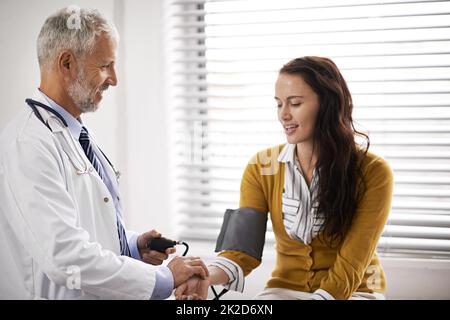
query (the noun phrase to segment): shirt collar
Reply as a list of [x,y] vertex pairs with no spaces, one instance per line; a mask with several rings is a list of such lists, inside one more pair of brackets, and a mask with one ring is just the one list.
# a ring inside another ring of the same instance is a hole
[[279,155],[278,157],[278,161],[284,163],[289,163],[294,164],[295,162],[295,156],[296,144],[292,144],[286,143]]
[[[286,143],[279,155],[278,160],[280,162],[287,163],[292,166],[295,166],[299,171],[301,175],[303,175],[302,171],[295,154],[296,150],[296,144],[290,144]],[[310,186],[310,190],[314,190],[316,188],[317,184],[317,178],[318,180],[317,172],[316,168],[314,168],[312,181]]]
[[77,119],[62,107],[38,89],[39,94],[41,95],[45,102],[47,102],[49,107],[50,107],[57,112],[63,117],[66,122],[68,126],[68,128],[72,136],[77,140],[79,139],[81,133],[82,127],[81,119]]

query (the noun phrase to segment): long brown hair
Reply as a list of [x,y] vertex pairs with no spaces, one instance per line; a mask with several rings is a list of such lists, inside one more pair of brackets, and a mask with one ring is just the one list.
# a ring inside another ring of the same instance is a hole
[[[314,150],[318,150],[318,158],[316,166],[316,172],[318,176],[318,188],[315,201],[318,214],[324,217],[324,223],[322,227],[324,234],[330,237],[330,242],[343,239],[350,227],[357,208],[358,203],[363,194],[365,189],[361,163],[367,152],[370,144],[369,137],[365,134],[357,131],[354,126],[352,116],[353,105],[351,95],[347,85],[341,73],[333,61],[327,58],[310,56],[295,59],[289,62],[280,69],[280,73],[300,76],[314,91],[318,95],[320,104],[314,131]],[[366,140],[365,148],[357,145],[355,138],[358,134]]]

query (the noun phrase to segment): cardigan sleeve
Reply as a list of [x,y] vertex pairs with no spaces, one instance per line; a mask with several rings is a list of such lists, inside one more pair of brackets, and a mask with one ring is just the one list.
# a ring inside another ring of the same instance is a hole
[[378,241],[382,233],[390,211],[392,197],[393,183],[393,174],[387,162],[381,158],[376,158],[367,165],[366,176],[366,190],[360,202],[351,226],[340,247],[334,264],[329,270],[327,275],[321,282],[320,288],[326,291],[337,299],[348,299],[352,294],[360,285],[366,271],[375,252]]
[[240,194],[240,208],[252,208],[262,213],[266,214],[268,211],[268,204],[263,188],[262,182],[262,178],[260,173],[261,167],[257,164],[253,164],[249,163],[246,168],[241,181]]
[[[265,194],[263,188],[259,164],[254,162],[255,157],[254,156],[245,169],[241,182],[240,195],[240,208],[252,208],[263,214],[267,214],[268,210],[268,206]],[[262,262],[251,256],[239,251],[226,250],[219,254],[221,256],[230,259],[239,265],[242,269],[245,276],[246,276]]]

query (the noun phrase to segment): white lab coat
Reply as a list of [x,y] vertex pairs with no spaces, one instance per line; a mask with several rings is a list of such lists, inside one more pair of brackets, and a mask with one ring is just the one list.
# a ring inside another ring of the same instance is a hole
[[[150,299],[155,283],[155,267],[125,256],[121,256],[116,223],[116,212],[110,193],[87,158],[78,142],[73,139],[68,129],[53,115],[38,106],[38,110],[51,127],[51,132],[35,115],[25,103],[17,107],[24,110],[3,130],[0,139],[0,299]],[[106,170],[112,170],[105,160],[101,158]],[[90,168],[85,173],[82,169]]]

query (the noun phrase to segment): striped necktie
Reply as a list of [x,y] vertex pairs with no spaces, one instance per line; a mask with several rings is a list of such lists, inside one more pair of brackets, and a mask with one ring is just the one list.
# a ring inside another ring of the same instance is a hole
[[[92,143],[91,143],[87,129],[83,126],[80,134],[79,141],[87,157],[99,175],[102,180],[105,181],[106,175],[102,165],[100,161],[94,151]],[[125,230],[119,215],[116,210],[116,216],[118,232],[118,236],[119,238],[121,255],[131,256],[131,254],[127,241]]]

